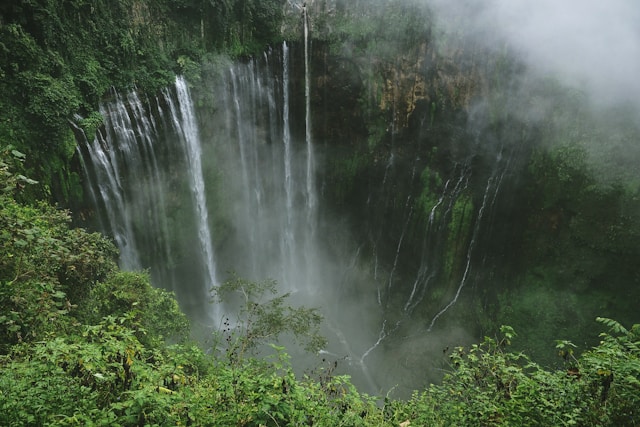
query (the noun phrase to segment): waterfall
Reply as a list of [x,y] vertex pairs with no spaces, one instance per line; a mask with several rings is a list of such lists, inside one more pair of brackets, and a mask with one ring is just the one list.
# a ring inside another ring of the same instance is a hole
[[186,82],[183,77],[176,77],[176,89],[181,117],[181,121],[177,117],[177,113],[170,98],[167,99],[171,109],[171,114],[177,127],[180,122],[181,134],[188,160],[190,181],[196,208],[196,221],[198,228],[199,243],[202,250],[202,255],[207,274],[208,281],[207,285],[210,289],[217,284],[214,255],[208,217],[208,211],[205,190],[205,185],[201,161],[202,153],[201,144],[193,106]]
[[[317,217],[316,163],[311,122],[311,94],[309,21],[304,11],[304,47],[296,51],[296,63],[304,62],[304,79],[291,80],[291,48],[284,42],[281,50],[268,50],[260,57],[229,65],[211,85],[213,106],[205,123],[197,123],[192,97],[184,77],[177,77],[173,88],[162,90],[158,98],[142,101],[135,89],[124,95],[114,92],[113,99],[100,105],[106,124],[94,141],[84,142],[82,151],[90,187],[103,231],[112,236],[121,252],[120,265],[127,270],[150,269],[155,284],[175,291],[187,311],[199,311],[204,319],[217,318],[219,313],[207,304],[208,292],[217,282],[218,254],[214,253],[213,214],[224,219],[227,242],[223,256],[226,271],[234,271],[251,280],[275,279],[285,291],[317,292],[323,277],[317,270],[318,250],[316,239]],[[222,204],[215,208],[209,194],[222,197]],[[293,102],[305,108],[291,109]],[[207,136],[206,142],[202,137],[203,129]]]
[[[184,308],[202,321],[210,322],[216,311],[209,303],[209,290],[216,282],[213,246],[208,220],[205,186],[201,162],[202,152],[192,102],[183,78],[177,78],[175,86],[176,102],[170,90],[164,90],[161,97],[143,101],[135,90],[123,95],[114,91],[112,99],[99,105],[104,121],[104,126],[92,141],[85,140],[83,132],[75,131],[80,143],[78,149],[87,180],[87,186],[97,212],[97,227],[106,234],[112,236],[120,252],[120,267],[126,270],[149,269],[154,285],[175,291]],[[191,244],[192,239],[198,241],[199,250],[194,251],[195,259],[186,260],[184,252]],[[188,180],[175,174],[183,164],[188,172]],[[189,212],[193,215],[188,224],[183,221]],[[183,197],[191,194],[191,202]],[[189,223],[197,223],[196,230]]]
[[[228,66],[211,85],[213,105],[207,120],[198,123],[191,95],[184,77],[176,78],[175,87],[162,90],[158,97],[142,101],[135,90],[122,95],[114,91],[112,99],[100,105],[104,126],[93,141],[85,141],[81,145],[90,194],[95,194],[94,203],[99,216],[97,226],[113,237],[121,253],[120,265],[127,270],[149,269],[155,285],[174,290],[186,311],[206,322],[216,321],[220,311],[208,305],[209,290],[218,283],[218,255],[215,250],[212,226],[220,218],[225,221],[226,241],[223,254],[225,271],[233,271],[250,280],[276,279],[283,291],[315,291],[322,279],[315,271],[318,253],[314,236],[317,219],[316,168],[310,121],[310,80],[305,76],[304,92],[291,79],[292,60],[289,46],[284,42],[282,50],[266,51],[263,56]],[[305,102],[305,113],[291,109],[292,97]],[[309,51],[304,49],[305,75],[309,68]]]
[[448,304],[433,317],[427,330],[431,331],[436,321],[457,302],[461,292],[468,280],[470,271],[473,252],[481,225],[487,202],[490,189],[492,188],[493,177],[490,177],[488,180],[482,204],[477,215],[472,237],[467,249],[466,256],[466,260],[463,274],[453,298]]
[[310,66],[310,50],[309,27],[309,20],[306,5],[303,9],[304,43],[304,63],[305,91],[304,95],[305,99],[305,138],[307,149],[306,176],[307,204],[307,214],[309,218],[309,223],[312,227],[315,222],[313,217],[317,203],[315,189],[315,170],[314,149],[312,141],[311,106],[311,98],[310,87],[311,83]]
[[393,263],[389,277],[387,287],[387,294],[389,294],[393,283],[393,279],[399,260],[403,242],[410,222],[412,218],[413,214],[413,205],[411,202],[411,196],[408,196],[405,206],[409,211],[406,220],[399,238],[394,259]]
[[242,253],[242,257],[234,257],[230,262],[234,271],[249,272],[250,279],[274,278],[285,291],[312,290],[313,262],[307,258],[316,252],[313,235],[316,219],[315,161],[309,126],[305,126],[305,139],[300,139],[298,129],[293,130],[292,116],[298,113],[291,110],[291,67],[290,48],[285,41],[280,52],[267,51],[263,56],[230,66],[224,74],[223,81],[215,89],[223,92],[222,105],[217,110],[221,116],[221,122],[230,125],[227,135],[223,173],[230,186],[229,191],[236,194],[232,206],[234,213],[231,219],[235,233],[235,252]]
[[286,42],[283,42],[283,83],[282,81],[283,93],[282,99],[283,107],[283,135],[282,137],[284,149],[284,180],[285,202],[285,218],[284,237],[282,243],[283,249],[283,276],[293,267],[289,262],[292,258],[294,247],[293,220],[293,193],[292,156],[290,120],[289,83],[290,85],[289,74],[289,48]]
[[304,50],[304,88],[305,110],[305,129],[306,155],[306,214],[307,218],[306,223],[306,243],[304,249],[306,270],[308,275],[318,276],[320,272],[314,271],[317,264],[313,258],[314,254],[314,248],[316,236],[317,215],[317,203],[315,171],[315,157],[312,133],[311,92],[310,51],[309,22],[308,10],[305,3],[303,8]]
[[442,205],[448,194],[449,186],[452,180],[447,180],[444,186],[444,189],[437,202],[431,209],[428,217],[428,221],[426,229],[426,237],[423,242],[422,251],[422,258],[420,266],[408,297],[403,309],[406,313],[412,310],[424,299],[429,283],[435,276],[436,270],[432,265],[431,253],[430,248],[434,245],[430,241],[437,233],[436,216],[436,212]]
[[[429,283],[439,275],[442,269],[440,255],[444,250],[444,243],[447,227],[451,219],[454,206],[468,188],[470,177],[470,168],[465,165],[456,165],[453,176],[446,181],[438,199],[429,212],[426,229],[423,239],[419,267],[408,298],[404,306],[404,311],[409,313],[417,307],[426,297]],[[441,215],[436,215],[439,211]]]
[[[232,63],[217,63],[215,73],[204,79],[197,91],[190,91],[184,78],[178,77],[174,85],[147,99],[134,90],[125,94],[115,93],[99,107],[105,122],[93,141],[83,140],[83,132],[76,127],[87,185],[96,209],[95,224],[112,237],[121,251],[121,267],[128,269],[149,269],[155,286],[174,290],[183,309],[194,319],[215,326],[226,308],[209,305],[209,290],[229,271],[254,282],[274,278],[281,293],[291,292],[298,303],[321,308],[326,320],[330,343],[325,352],[349,357],[351,375],[358,375],[372,393],[383,383],[379,371],[385,359],[411,338],[430,329],[430,337],[442,331],[442,319],[459,301],[477,275],[474,269],[491,217],[509,162],[507,155],[496,158],[495,169],[486,176],[472,168],[476,153],[466,153],[436,171],[436,161],[415,155],[411,147],[392,141],[387,157],[376,153],[376,164],[371,164],[370,193],[362,193],[356,225],[365,231],[350,230],[351,224],[333,216],[330,208],[321,210],[316,175],[327,167],[318,161],[330,158],[335,152],[321,153],[313,133],[311,45],[308,16],[304,10],[304,45],[285,43],[254,58]],[[468,226],[453,230],[455,215],[468,200]],[[423,175],[434,176],[425,201]],[[400,132],[392,126],[390,138],[400,138]],[[402,372],[405,367],[388,368]],[[452,265],[444,266],[446,256]]]

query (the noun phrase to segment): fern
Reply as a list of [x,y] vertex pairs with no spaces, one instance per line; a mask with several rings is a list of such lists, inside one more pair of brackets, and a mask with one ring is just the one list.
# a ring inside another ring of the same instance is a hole
[[621,335],[628,336],[631,334],[623,325],[616,321],[612,319],[601,317],[596,317],[596,321],[610,328],[611,332]]

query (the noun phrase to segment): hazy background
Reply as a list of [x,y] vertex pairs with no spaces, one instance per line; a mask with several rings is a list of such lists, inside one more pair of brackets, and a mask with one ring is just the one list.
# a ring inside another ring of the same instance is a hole
[[599,1],[595,0],[489,0],[485,1],[473,0],[452,1],[432,0],[431,4],[440,18],[438,22],[452,31],[460,31],[453,26],[464,24],[467,28],[462,30],[476,33],[495,49],[502,49],[504,43],[511,47],[524,59],[531,69],[539,73],[549,73],[566,84],[589,92],[594,104],[608,106],[621,102],[630,102],[640,108],[640,2],[632,0]]

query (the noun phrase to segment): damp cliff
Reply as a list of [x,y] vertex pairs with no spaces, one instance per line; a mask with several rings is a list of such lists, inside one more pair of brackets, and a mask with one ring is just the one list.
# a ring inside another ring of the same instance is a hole
[[[60,169],[61,188],[74,188],[77,223],[110,235],[118,246],[123,269],[149,269],[154,285],[175,291],[184,310],[200,325],[217,327],[227,308],[209,304],[210,288],[234,274],[254,280],[272,278],[298,302],[323,309],[329,346],[324,350],[369,391],[380,392],[400,383],[406,392],[438,377],[447,349],[495,332],[501,323],[512,324],[527,337],[521,345],[535,351],[563,333],[583,337],[596,314],[632,321],[637,287],[638,187],[634,163],[639,132],[632,109],[591,110],[586,96],[548,76],[537,76],[508,45],[490,46],[453,18],[445,22],[432,10],[411,2],[390,1],[375,7],[369,2],[320,1],[288,2],[237,2],[237,8],[226,8],[229,2],[184,2],[178,24],[156,40],[150,35],[155,8],[138,6],[131,9],[140,32],[119,31],[123,56],[131,60],[121,73],[101,56],[74,81],[70,70],[49,78],[3,69],[14,82],[39,82],[26,91],[27,100],[49,108],[33,108],[24,120],[54,122],[67,143],[50,150],[30,150],[43,158],[64,155],[65,167]],[[77,109],[74,88],[79,81],[89,84],[95,101]],[[3,29],[16,44],[42,43],[15,25]],[[108,14],[108,9],[70,8],[72,18]],[[140,51],[129,51],[127,34],[136,42]],[[50,111],[61,101],[61,117]],[[62,190],[49,195],[66,200]],[[69,53],[70,64],[83,62]],[[47,20],[33,11],[36,23]]]
[[[440,362],[440,347],[473,337],[478,330],[458,327],[459,313],[475,306],[473,289],[479,285],[492,219],[501,199],[514,154],[508,147],[496,153],[480,144],[476,136],[465,130],[466,104],[446,95],[451,80],[438,77],[420,58],[427,53],[426,40],[401,61],[388,54],[369,62],[358,56],[346,57],[325,41],[302,36],[302,40],[280,44],[257,56],[233,62],[222,60],[209,64],[188,91],[183,78],[157,96],[115,93],[103,108],[105,126],[94,142],[82,149],[88,176],[99,175],[90,187],[96,196],[96,215],[121,245],[123,265],[133,269],[150,268],[155,284],[175,291],[188,313],[201,324],[217,325],[225,308],[212,306],[206,297],[214,276],[223,280],[232,272],[254,280],[274,278],[283,292],[292,292],[298,302],[322,308],[330,344],[325,351],[333,357],[348,357],[349,363],[343,367],[369,390],[381,390],[398,381],[412,388],[415,369],[428,372],[418,383],[438,375],[431,372]],[[389,357],[402,357],[401,365],[388,364]],[[309,30],[303,13],[303,35]]]

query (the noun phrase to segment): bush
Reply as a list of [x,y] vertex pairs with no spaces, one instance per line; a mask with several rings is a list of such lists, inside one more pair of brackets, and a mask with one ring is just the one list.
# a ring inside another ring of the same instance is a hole
[[116,271],[106,280],[93,288],[88,302],[83,310],[84,315],[89,323],[99,322],[103,317],[114,316],[124,319],[123,324],[134,331],[140,341],[151,348],[159,346],[167,340],[173,339],[183,341],[188,337],[189,323],[185,315],[181,312],[176,300],[174,294],[151,286],[149,277],[147,273],[126,272]]
[[506,348],[515,334],[512,328],[503,326],[501,339],[486,338],[482,344],[473,345],[470,349],[456,348],[450,358],[452,370],[445,378],[442,385],[433,385],[423,392],[416,392],[406,406],[395,407],[397,419],[410,419],[412,424],[436,426],[463,425],[504,426],[539,426],[543,425],[566,426],[631,426],[640,423],[640,416],[637,409],[640,404],[640,324],[628,330],[613,320],[598,318],[599,322],[609,326],[615,335],[603,333],[600,345],[586,352],[577,359],[573,353],[574,345],[567,341],[558,341],[557,348],[564,362],[562,369],[546,370],[521,353],[510,353]]
[[24,155],[17,151],[2,150],[3,158],[0,162],[1,180],[0,187],[4,189],[0,196],[0,287],[0,352],[6,352],[10,345],[24,341],[37,341],[60,329],[66,328],[71,322],[67,315],[86,300],[92,286],[107,276],[115,267],[116,248],[100,235],[88,233],[80,229],[69,229],[70,217],[68,212],[56,209],[43,203],[29,205],[18,203],[14,197],[26,186],[35,182],[19,174],[15,174],[13,163],[22,161]]

